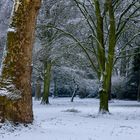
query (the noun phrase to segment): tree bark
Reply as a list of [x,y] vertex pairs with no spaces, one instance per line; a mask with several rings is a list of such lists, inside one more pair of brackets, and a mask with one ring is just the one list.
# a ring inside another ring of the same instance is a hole
[[97,24],[96,32],[97,34],[97,40],[98,38],[97,45],[97,50],[98,60],[100,72],[99,75],[99,80],[101,76],[101,74],[105,69],[105,53],[104,38],[104,26],[103,28],[104,23],[103,18],[101,14],[100,5],[99,1],[95,0],[94,0],[95,4],[95,10],[97,22],[96,24]]
[[52,66],[51,62],[47,62],[46,64],[45,62],[45,66],[44,79],[44,90],[42,100],[42,104],[49,104],[49,93],[51,78],[51,66]]
[[112,82],[111,78],[110,76],[110,80],[109,91],[108,96],[108,100],[111,100],[112,98],[111,94]]
[[113,67],[114,57],[116,42],[116,29],[115,18],[113,8],[112,0],[106,0],[107,5],[108,5],[109,21],[110,28],[109,31],[109,38],[108,51],[108,55],[107,59],[105,63],[105,69],[101,75],[101,82],[102,86],[101,84],[100,97],[100,109],[99,109],[101,113],[104,113],[109,112],[108,105],[108,99],[110,87],[111,78],[112,74]]
[[36,21],[37,14],[41,4],[41,0],[16,0],[14,1],[13,12],[11,17],[11,21],[7,35],[7,44],[3,62],[2,63],[2,70],[0,84],[1,89],[0,90],[0,102],[4,105],[3,109],[0,110],[0,112],[5,112],[3,114],[3,119],[6,119],[13,122],[26,123],[31,123],[33,120],[32,104],[31,87],[31,75],[32,49],[34,38],[35,25]]

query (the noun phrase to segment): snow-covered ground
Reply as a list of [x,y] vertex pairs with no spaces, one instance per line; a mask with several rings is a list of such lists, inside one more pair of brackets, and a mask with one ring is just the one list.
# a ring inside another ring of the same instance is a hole
[[34,117],[35,119],[33,125],[30,125],[27,127],[21,125],[16,128],[13,126],[10,127],[10,124],[6,124],[0,128],[0,140],[126,140],[124,139],[131,140],[140,140],[140,104],[135,101],[119,101],[115,100],[110,103],[110,109],[111,115],[98,115],[98,109],[99,101],[96,99],[80,99],[76,98],[72,104],[69,98],[57,98],[55,99],[50,99],[50,105],[41,105],[39,101],[34,101],[33,107],[34,109]]

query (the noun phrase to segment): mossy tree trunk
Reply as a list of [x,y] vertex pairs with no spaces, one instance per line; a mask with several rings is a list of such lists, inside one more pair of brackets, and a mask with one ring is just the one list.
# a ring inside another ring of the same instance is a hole
[[0,115],[3,114],[3,120],[7,119],[8,120],[13,122],[26,123],[31,123],[33,120],[32,106],[31,85],[31,70],[32,70],[31,66],[33,39],[34,41],[34,33],[37,14],[41,4],[41,0],[14,0],[13,11],[13,12],[11,16],[11,21],[7,35],[7,44],[5,53],[4,58],[2,64],[2,70],[0,84],[1,87],[0,92],[0,101],[3,107],[2,106],[2,110],[0,106]]
[[[104,14],[102,14],[100,9],[100,5],[99,1],[95,0],[94,0],[95,6],[95,10],[97,22],[96,24],[97,24],[96,30],[98,42],[97,41],[98,54],[97,59],[98,57],[99,69],[99,73],[100,71],[99,77],[101,84],[100,91],[99,89],[100,101],[100,105],[99,112],[104,113],[109,112],[108,106],[108,102],[111,85],[111,80],[113,65],[115,48],[116,44],[116,30],[114,13],[113,8],[112,0],[106,0],[105,5],[105,9]],[[109,45],[105,46],[104,41],[105,40],[104,35],[104,28],[103,30],[104,21],[103,19],[105,15],[108,11],[109,17],[109,26],[110,24],[108,39],[108,44]],[[108,53],[105,57],[105,47],[109,48],[108,49]]]
[[46,61],[48,62],[45,62],[44,67],[44,89],[42,99],[42,104],[49,104],[49,92],[50,88],[51,76],[51,71],[52,63],[50,61]]
[[103,16],[101,14],[100,5],[99,1],[95,0],[94,0],[95,4],[95,11],[97,23],[95,24],[97,24],[96,31],[98,41],[97,42],[97,55],[99,66],[99,77],[98,77],[100,80],[101,74],[105,69],[105,53],[104,38],[104,29],[103,24],[104,26],[103,20]]

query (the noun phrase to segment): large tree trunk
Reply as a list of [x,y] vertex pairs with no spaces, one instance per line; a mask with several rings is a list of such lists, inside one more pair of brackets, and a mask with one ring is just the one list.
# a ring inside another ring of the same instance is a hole
[[116,41],[116,27],[114,13],[113,5],[112,0],[106,0],[106,4],[108,5],[109,21],[110,27],[109,32],[109,36],[108,53],[108,57],[105,65],[105,69],[101,75],[101,82],[102,86],[101,84],[100,95],[100,109],[99,109],[101,113],[104,113],[109,112],[108,105],[108,101],[110,86],[111,79],[113,67],[114,57]]
[[101,84],[101,86],[99,90],[100,99],[100,103],[99,112],[105,114],[103,113],[109,112],[108,104],[108,100],[109,94],[108,95],[109,91],[109,84],[110,86],[109,82],[110,82],[107,77],[110,76],[108,74],[106,75],[102,75],[100,80]]
[[44,90],[42,100],[42,104],[49,104],[49,91],[50,87],[51,75],[51,69],[52,65],[51,62],[47,62],[45,65],[44,78]]
[[31,69],[32,49],[34,37],[34,33],[37,14],[38,11],[41,4],[41,0],[15,0],[14,3],[10,26],[7,35],[7,45],[3,62],[2,63],[2,70],[0,84],[1,88],[0,93],[0,103],[1,103],[3,107],[0,107],[0,113],[2,120],[6,119],[10,121],[24,123],[31,123],[33,120],[32,106],[31,85]]

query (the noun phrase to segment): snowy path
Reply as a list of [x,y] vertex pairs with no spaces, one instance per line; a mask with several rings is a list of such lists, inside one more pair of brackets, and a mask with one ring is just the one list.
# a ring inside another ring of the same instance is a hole
[[135,101],[116,101],[116,100],[112,103],[110,103],[110,109],[111,115],[98,115],[98,100],[94,99],[75,99],[74,103],[71,103],[69,98],[58,98],[56,99],[50,99],[51,105],[46,106],[44,105],[40,105],[40,102],[35,101],[33,107],[34,105],[34,115],[35,119],[33,124],[28,127],[19,126],[16,130],[13,127],[5,126],[0,129],[0,140],[126,140],[124,139],[131,140],[140,140],[140,104]]

